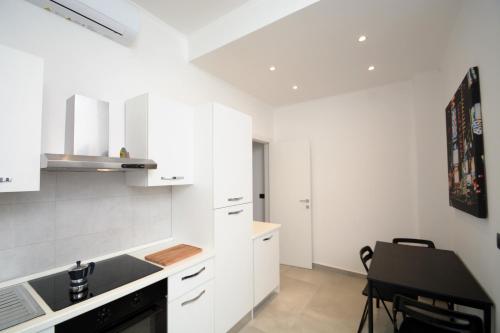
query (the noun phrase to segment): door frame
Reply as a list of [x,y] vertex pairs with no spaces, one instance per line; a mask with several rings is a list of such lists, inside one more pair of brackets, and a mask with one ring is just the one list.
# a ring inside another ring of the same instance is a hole
[[270,222],[270,202],[269,167],[269,147],[270,139],[264,138],[254,136],[251,141],[254,142],[259,143],[264,145],[264,185],[265,195],[264,206],[265,210],[264,215],[264,219],[266,222]]

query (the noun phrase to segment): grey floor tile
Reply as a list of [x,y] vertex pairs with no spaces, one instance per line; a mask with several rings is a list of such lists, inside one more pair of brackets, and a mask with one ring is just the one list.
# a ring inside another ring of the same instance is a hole
[[[343,333],[356,332],[366,299],[361,293],[366,283],[366,279],[319,267],[311,270],[281,265],[281,280],[280,293],[272,295],[262,302],[255,310],[254,319],[239,332],[244,333],[324,333],[328,332]],[[392,332],[391,324],[384,309],[374,309],[374,320],[375,332],[386,333]]]

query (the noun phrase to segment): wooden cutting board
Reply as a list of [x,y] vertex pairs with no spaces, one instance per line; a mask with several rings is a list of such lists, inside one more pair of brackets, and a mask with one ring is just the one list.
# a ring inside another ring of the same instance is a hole
[[145,259],[152,262],[163,266],[167,266],[187,258],[201,252],[203,250],[200,248],[184,244],[180,244],[173,247],[157,252],[145,256]]

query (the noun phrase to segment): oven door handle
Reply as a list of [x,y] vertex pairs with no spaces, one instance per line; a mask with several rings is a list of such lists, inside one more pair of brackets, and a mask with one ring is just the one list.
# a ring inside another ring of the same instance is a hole
[[157,305],[154,305],[154,306],[150,308],[143,312],[142,312],[131,319],[117,326],[113,327],[108,330],[105,331],[105,333],[118,333],[124,331],[125,329],[130,327],[136,324],[149,317],[155,316],[160,313],[165,311],[165,308]]

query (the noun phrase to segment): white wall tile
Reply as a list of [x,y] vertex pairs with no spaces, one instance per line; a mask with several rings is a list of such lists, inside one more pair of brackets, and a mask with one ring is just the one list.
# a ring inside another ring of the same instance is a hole
[[171,212],[172,192],[170,187],[144,188],[126,187],[124,173],[63,173],[43,173],[40,192],[18,193],[9,193],[0,195],[0,262],[2,266],[0,273],[0,281],[17,277],[105,254],[170,237],[172,233]]
[[30,192],[3,193],[0,193],[0,205],[4,205],[18,203],[42,202],[55,201],[56,185],[56,174],[51,172],[42,172],[40,180],[40,191]]
[[54,218],[55,212],[55,202],[40,203],[16,204],[11,206],[11,219],[10,221],[13,232],[13,245],[16,247],[50,241],[54,240],[55,222]]
[[0,270],[0,281],[8,280],[17,277],[45,270],[55,265],[54,248],[54,242],[46,242],[20,247],[16,247],[6,250],[0,251],[0,263],[2,263],[2,267]]
[[8,249],[13,247],[13,231],[11,227],[11,207],[7,205],[3,205],[5,206],[0,206],[0,250]]

